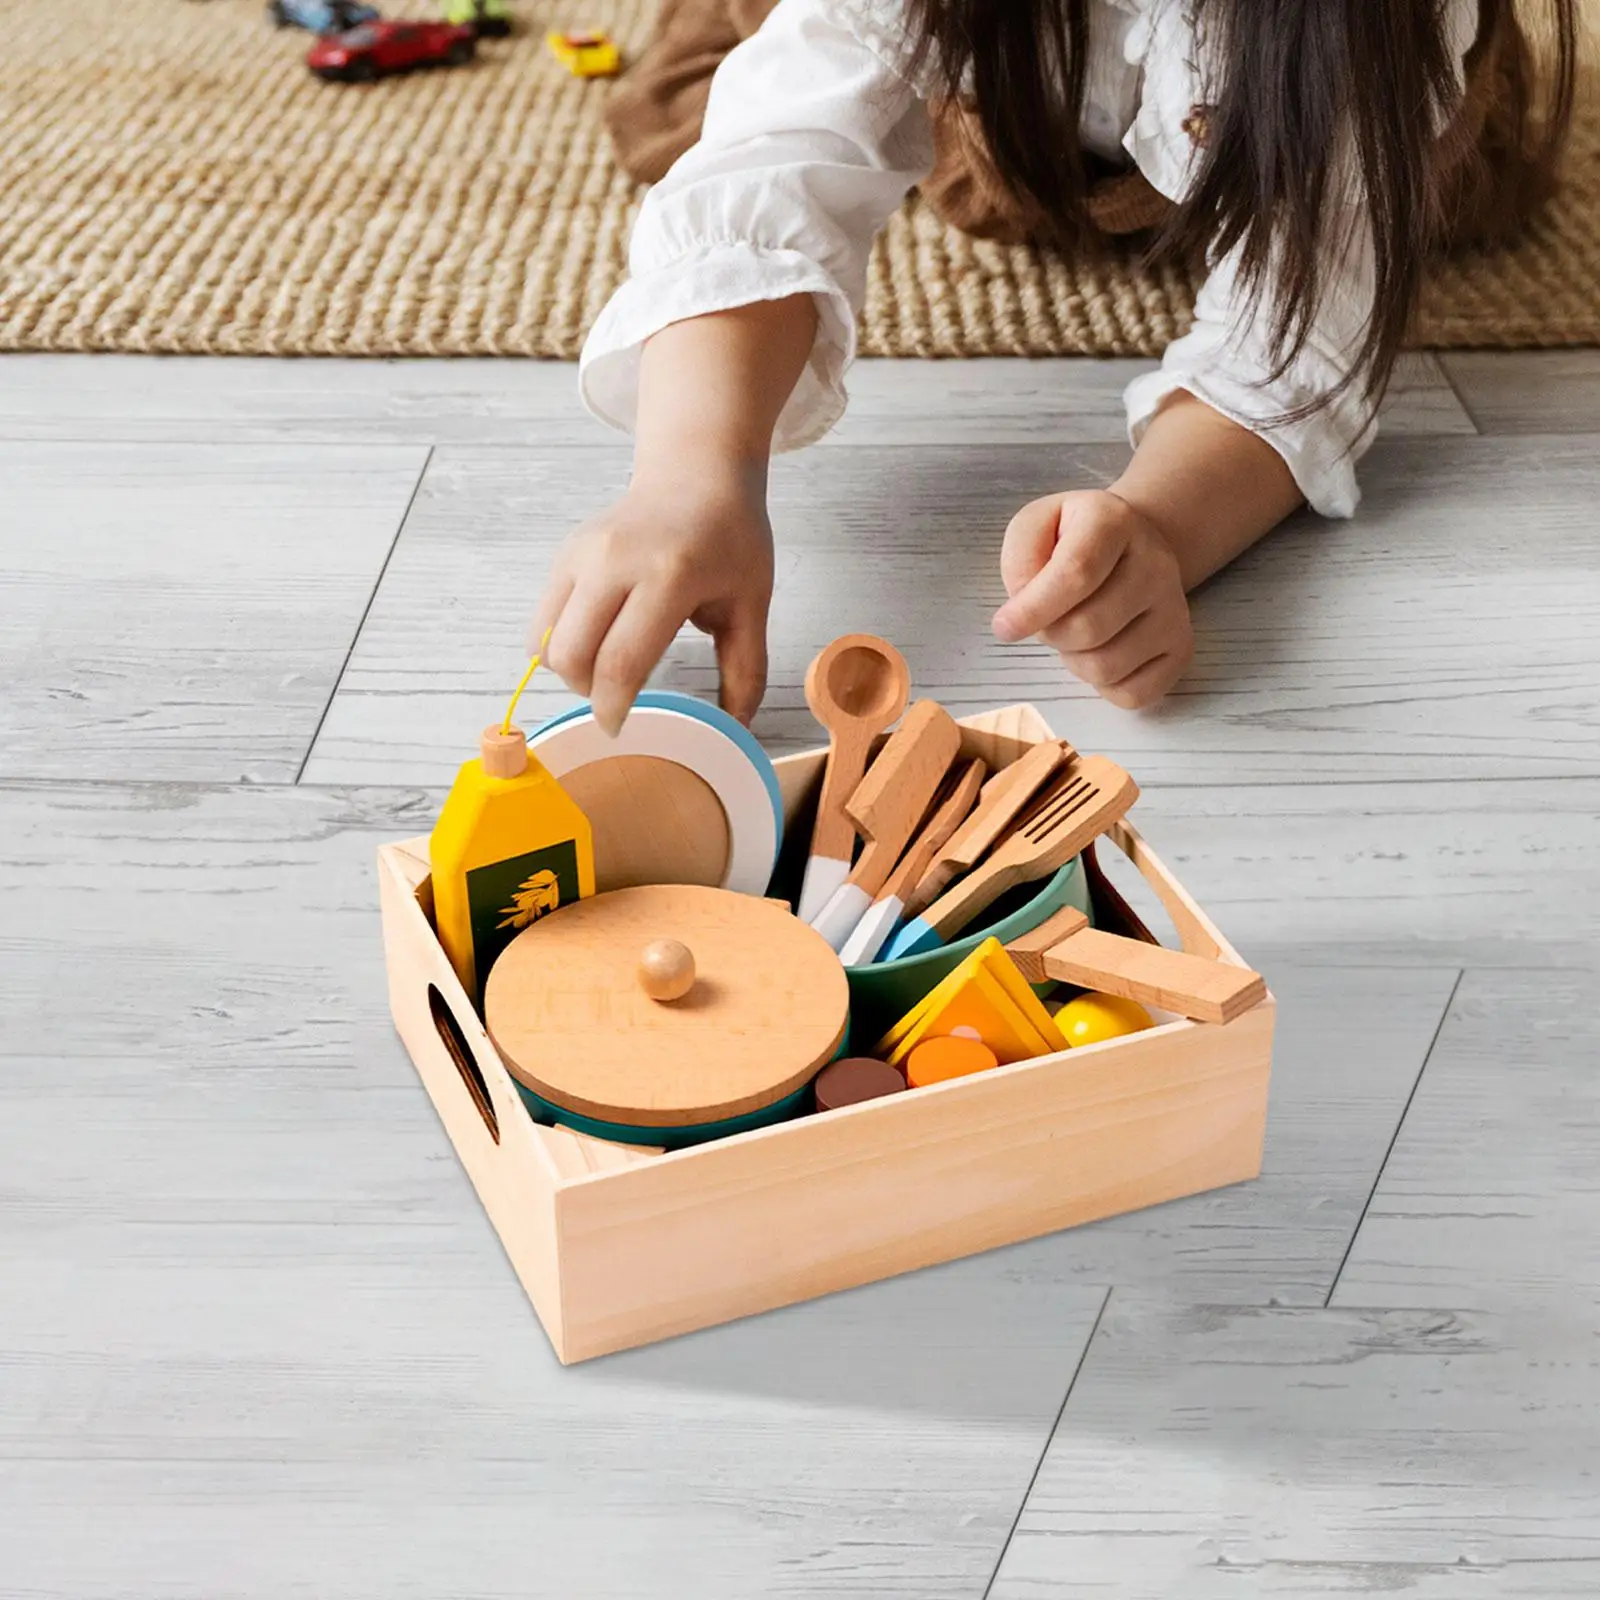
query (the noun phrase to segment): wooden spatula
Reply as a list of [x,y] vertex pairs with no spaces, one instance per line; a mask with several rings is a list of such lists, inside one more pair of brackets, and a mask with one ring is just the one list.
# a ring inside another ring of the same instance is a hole
[[941,849],[905,898],[903,917],[915,918],[943,894],[954,880],[977,864],[1008,830],[1046,781],[1072,754],[1071,747],[1057,740],[1038,744],[987,781],[971,814]]
[[1076,758],[1008,837],[965,878],[899,932],[889,953],[892,960],[934,949],[956,937],[970,921],[1012,887],[1053,874],[1129,809],[1139,793],[1136,783],[1121,767],[1101,756]]
[[911,706],[846,803],[846,814],[867,843],[842,884],[811,923],[838,951],[886,882],[895,865],[915,835],[959,750],[961,731],[947,710],[929,699]]
[[987,769],[981,758],[968,762],[934,809],[930,819],[894,868],[875,900],[863,915],[839,952],[846,967],[870,964],[904,917],[904,894],[918,881],[936,854],[969,813],[977,800]]
[[1201,1022],[1225,1024],[1258,1004],[1267,994],[1263,978],[1252,970],[1090,928],[1083,913],[1067,906],[1036,929],[1012,941],[1006,948],[1029,983],[1064,982],[1158,1007]]

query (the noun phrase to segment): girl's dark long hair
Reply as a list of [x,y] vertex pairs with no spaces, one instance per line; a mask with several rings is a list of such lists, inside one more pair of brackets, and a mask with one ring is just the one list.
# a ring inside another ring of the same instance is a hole
[[[1302,348],[1321,296],[1339,172],[1354,169],[1374,243],[1376,302],[1348,382],[1358,383],[1372,405],[1381,396],[1415,308],[1426,258],[1452,231],[1451,209],[1470,191],[1481,201],[1495,188],[1506,193],[1502,217],[1521,221],[1548,191],[1570,116],[1576,60],[1575,0],[1545,0],[1553,22],[1543,107],[1536,108],[1520,50],[1482,67],[1495,78],[1497,126],[1489,155],[1445,148],[1439,129],[1450,118],[1459,83],[1445,24],[1446,0],[1191,0],[1208,49],[1207,103],[1196,125],[1200,155],[1191,188],[1163,231],[1157,248],[1197,256],[1238,251],[1244,282],[1271,329],[1280,373]],[[1086,172],[1079,154],[1090,0],[911,0],[921,49],[952,98],[963,98],[976,114],[1002,181],[1056,222],[1063,240],[1086,234]],[[1494,41],[1521,40],[1512,0],[1479,0],[1478,56]]]

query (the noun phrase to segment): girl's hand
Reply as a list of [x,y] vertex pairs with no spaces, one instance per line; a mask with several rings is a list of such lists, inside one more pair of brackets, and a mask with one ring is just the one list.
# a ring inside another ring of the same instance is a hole
[[691,622],[716,640],[723,708],[747,723],[759,707],[766,682],[766,625],[773,584],[772,537],[765,507],[764,472],[730,464],[720,469],[697,462],[694,467],[657,477],[637,475],[621,501],[577,530],[559,556],[536,615],[530,650],[551,630],[544,658],[573,691],[590,699],[599,725],[615,735],[650,674],[685,621]]
[[1117,706],[1132,709],[1154,704],[1176,683],[1193,659],[1194,641],[1179,556],[1155,522],[1111,491],[1080,491],[1048,496],[1025,506],[1010,522],[1002,548],[1002,575],[1010,598],[992,622],[996,636],[1009,643],[1035,635],[1058,651],[1069,670]]

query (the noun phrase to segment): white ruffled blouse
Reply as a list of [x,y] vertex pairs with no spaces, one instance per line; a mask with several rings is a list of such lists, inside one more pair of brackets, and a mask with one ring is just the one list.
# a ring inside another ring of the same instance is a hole
[[[809,292],[819,307],[819,328],[810,360],[776,427],[775,449],[794,449],[819,439],[842,415],[872,240],[910,188],[932,170],[933,146],[927,103],[933,84],[912,74],[905,0],[781,0],[760,30],[730,53],[715,75],[701,139],[646,196],[630,243],[630,277],[606,306],[584,345],[579,378],[585,405],[603,421],[629,429],[636,413],[640,356],[644,341],[669,323],[741,305]],[[1288,369],[1274,376],[1265,319],[1250,316],[1232,258],[1215,260],[1197,298],[1193,329],[1168,347],[1160,369],[1133,380],[1125,394],[1130,439],[1135,445],[1166,396],[1183,388],[1268,441],[1283,457],[1311,508],[1329,516],[1350,516],[1359,499],[1354,467],[1375,433],[1356,383],[1308,417],[1282,421],[1337,387],[1359,345],[1373,297],[1370,240],[1358,208],[1349,207],[1347,226],[1331,229],[1324,294],[1307,341]],[[1206,98],[1190,0],[1098,0],[1091,6],[1090,51],[1081,133],[1087,150],[1137,167],[1160,194],[1178,200],[1188,184],[1196,149],[1183,123]],[[1450,0],[1457,62],[1473,42],[1478,0]]]

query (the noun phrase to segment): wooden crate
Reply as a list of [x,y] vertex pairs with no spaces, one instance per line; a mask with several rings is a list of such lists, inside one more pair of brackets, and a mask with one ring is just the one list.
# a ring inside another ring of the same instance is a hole
[[[1249,1179],[1260,1173],[1275,1007],[1272,995],[1225,1027],[1178,1020],[1138,1034],[663,1155],[635,1153],[533,1123],[433,932],[426,838],[381,847],[379,871],[392,1017],[561,1361],[573,1363],[1015,1241]],[[1187,951],[1244,964],[1128,821],[1108,835],[1132,860],[1168,911]],[[1052,732],[1036,711],[1022,706],[964,722],[964,749],[998,767]],[[820,751],[778,762],[786,809],[800,814],[819,781]]]

